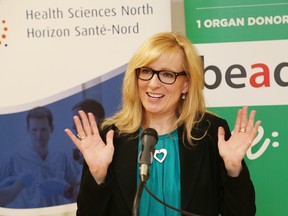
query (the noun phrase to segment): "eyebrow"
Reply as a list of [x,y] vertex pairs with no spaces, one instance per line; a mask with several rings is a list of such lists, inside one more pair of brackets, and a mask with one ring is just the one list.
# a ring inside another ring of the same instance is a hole
[[151,69],[155,71],[166,71],[179,73],[180,72],[186,72],[184,70],[176,71],[171,69],[165,68],[158,70],[152,68],[147,66],[143,66],[143,68],[146,68]]

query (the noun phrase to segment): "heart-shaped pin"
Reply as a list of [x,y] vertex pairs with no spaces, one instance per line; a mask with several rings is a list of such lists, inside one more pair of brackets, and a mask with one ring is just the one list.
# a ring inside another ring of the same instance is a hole
[[155,150],[154,155],[154,157],[158,162],[162,163],[165,159],[167,155],[167,150],[165,149],[161,149],[159,150]]

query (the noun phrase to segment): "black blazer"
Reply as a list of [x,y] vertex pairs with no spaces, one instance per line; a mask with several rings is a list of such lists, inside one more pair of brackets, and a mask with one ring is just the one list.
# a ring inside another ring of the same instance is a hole
[[[181,208],[186,211],[196,214],[206,216],[218,216],[218,214],[230,216],[237,215],[250,216],[255,215],[256,210],[255,203],[255,193],[253,185],[251,181],[248,169],[243,160],[243,169],[238,177],[229,177],[226,173],[223,161],[219,154],[217,145],[218,139],[217,135],[219,126],[224,126],[227,140],[231,135],[227,122],[220,118],[206,113],[205,117],[192,132],[196,136],[201,137],[207,130],[207,133],[202,140],[194,140],[196,146],[191,149],[186,142],[182,142],[182,138],[183,127],[179,127],[178,131],[179,137],[180,162],[181,178]],[[127,216],[132,215],[132,210],[133,202],[137,187],[136,182],[138,147],[138,133],[132,134],[117,135],[117,128],[115,132],[114,141],[115,150],[113,160],[109,168],[107,179],[104,184],[98,185],[93,178],[86,164],[83,167],[82,178],[77,203],[78,207],[76,216]],[[103,130],[103,138],[107,132]]]

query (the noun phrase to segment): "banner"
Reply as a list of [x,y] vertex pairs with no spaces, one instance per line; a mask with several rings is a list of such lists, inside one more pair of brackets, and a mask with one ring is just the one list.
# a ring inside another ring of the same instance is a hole
[[185,0],[185,8],[186,30],[187,35],[196,45],[204,60],[205,86],[204,90],[208,109],[227,119],[232,131],[234,127],[237,110],[244,105],[248,105],[250,110],[254,109],[257,111],[256,118],[262,121],[258,134],[251,147],[246,154],[246,161],[249,167],[251,176],[256,192],[257,215],[261,216],[280,215],[286,215],[288,211],[286,195],[288,191],[287,183],[288,179],[288,173],[285,172],[288,161],[287,153],[288,149],[287,123],[288,119],[288,99],[287,95],[288,89],[288,60],[286,52],[288,45],[288,0],[257,0],[252,2],[238,1],[209,0],[205,1],[195,0]]
[[128,61],[138,46],[149,37],[158,32],[171,30],[170,2],[165,0],[124,0],[95,1],[89,0],[62,0],[58,1],[44,0],[0,0],[0,57],[1,61],[0,80],[0,94],[1,98],[0,111],[0,216],[7,216],[27,215],[34,216],[43,215],[47,216],[74,215],[76,207],[75,200],[81,174],[82,159],[80,154],[64,132],[65,127],[73,129],[72,117],[80,108],[95,113],[96,118],[99,122],[105,117],[112,115],[121,105],[121,88],[122,80]]

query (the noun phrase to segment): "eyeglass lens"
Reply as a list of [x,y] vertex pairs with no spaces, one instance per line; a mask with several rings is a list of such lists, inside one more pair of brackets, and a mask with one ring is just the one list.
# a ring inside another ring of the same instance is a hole
[[156,71],[152,69],[148,68],[139,68],[137,72],[138,76],[141,80],[145,80],[147,81],[151,79],[155,75],[153,74],[157,74],[158,78],[162,83],[169,84],[173,84],[176,80],[177,76],[175,72],[168,71],[162,70],[164,71]]

